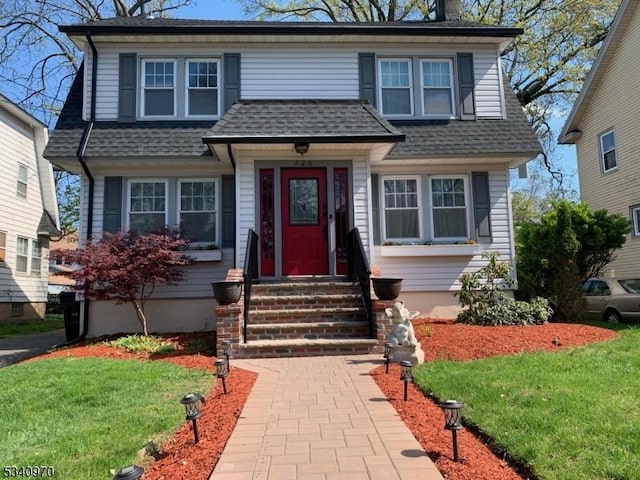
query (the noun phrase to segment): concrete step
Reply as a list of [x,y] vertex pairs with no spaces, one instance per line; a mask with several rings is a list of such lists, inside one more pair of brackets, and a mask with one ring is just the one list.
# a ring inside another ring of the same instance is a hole
[[355,355],[371,353],[376,346],[378,340],[372,339],[300,339],[296,340],[264,340],[241,343],[236,356],[239,358],[263,358],[286,357],[321,356],[330,355]]
[[247,339],[249,342],[259,340],[274,340],[317,339],[356,338],[367,338],[369,335],[369,323],[366,321],[332,321],[328,322],[298,323],[247,324]]

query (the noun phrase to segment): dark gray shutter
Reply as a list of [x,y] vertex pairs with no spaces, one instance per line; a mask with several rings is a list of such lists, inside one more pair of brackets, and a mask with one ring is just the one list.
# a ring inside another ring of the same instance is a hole
[[464,120],[471,120],[475,119],[474,90],[475,83],[474,80],[474,74],[473,53],[457,53],[458,80],[460,105],[460,118]]
[[222,247],[233,247],[235,242],[235,177],[232,175],[222,175],[222,190],[221,194],[222,202],[221,210],[222,214],[222,238]]
[[134,122],[136,119],[136,96],[137,74],[137,55],[134,53],[121,53],[119,56],[119,89],[118,122]]
[[490,210],[491,210],[490,200],[489,179],[488,172],[472,172],[472,180],[474,215],[476,235],[478,240],[491,240]]
[[380,223],[379,200],[379,174],[372,174],[371,177],[372,213],[372,224],[374,245],[380,245]]
[[104,232],[116,233],[122,229],[122,185],[123,181],[122,177],[105,177],[104,184],[103,229]]
[[368,100],[375,108],[376,105],[376,62],[374,53],[359,53],[359,78],[360,98]]
[[225,53],[223,58],[224,60],[224,97],[223,101],[224,107],[224,111],[220,113],[223,114],[236,102],[240,99],[240,53]]

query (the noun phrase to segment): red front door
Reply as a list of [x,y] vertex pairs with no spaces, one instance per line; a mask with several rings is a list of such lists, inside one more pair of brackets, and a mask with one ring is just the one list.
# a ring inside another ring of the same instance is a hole
[[326,170],[318,168],[308,168],[300,169],[293,168],[281,170],[282,214],[282,275],[319,275],[328,274],[328,243]]

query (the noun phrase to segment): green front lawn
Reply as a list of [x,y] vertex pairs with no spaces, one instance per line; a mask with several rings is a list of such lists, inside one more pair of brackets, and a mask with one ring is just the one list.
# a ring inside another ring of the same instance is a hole
[[0,324],[0,338],[4,338],[48,331],[56,330],[64,328],[64,324],[63,315],[53,314],[49,314],[42,320],[33,320],[22,322],[4,324]]
[[214,385],[213,376],[203,371],[188,369],[165,362],[153,362],[66,357],[46,359],[14,365],[0,369],[0,440],[0,465],[52,465],[55,469],[56,478],[86,480],[111,479],[110,471],[140,461],[135,455],[149,440],[159,444],[176,430],[184,420],[184,408],[179,402],[183,395],[193,391],[206,395]]
[[635,326],[621,330],[621,337],[612,341],[549,353],[537,353],[462,362],[440,361],[425,363],[414,369],[414,376],[421,389],[442,400],[455,399],[465,403],[463,414],[466,421],[477,426],[513,457],[522,460],[531,467],[538,477],[545,480],[591,480],[640,479],[640,327]]

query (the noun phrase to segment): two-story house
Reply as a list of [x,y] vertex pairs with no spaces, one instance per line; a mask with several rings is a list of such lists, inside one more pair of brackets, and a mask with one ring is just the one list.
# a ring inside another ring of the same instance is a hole
[[581,199],[595,209],[602,209],[629,217],[632,224],[631,232],[625,244],[607,268],[606,275],[636,278],[640,268],[640,137],[637,130],[640,125],[637,115],[640,104],[640,98],[635,91],[636,77],[640,72],[640,9],[636,1],[623,0],[611,27],[560,135],[560,143],[576,145]]
[[4,96],[0,94],[0,168],[3,172],[0,179],[0,324],[44,317],[46,311],[49,237],[60,235],[57,203],[52,166],[42,155],[48,138],[48,131],[45,125]]
[[[404,278],[402,300],[423,314],[452,316],[459,274],[483,265],[482,252],[499,251],[503,260],[512,260],[514,252],[509,193],[509,172],[538,154],[541,148],[501,70],[500,54],[522,30],[460,21],[445,0],[441,1],[437,21],[378,23],[313,23],[185,20],[141,17],[111,19],[60,28],[85,52],[84,70],[77,76],[45,154],[58,166],[83,175],[82,237],[129,228],[147,232],[164,225],[179,226],[199,249],[192,252],[200,261],[188,268],[186,282],[162,288],[148,308],[151,328],[158,330],[204,329],[215,323],[209,282],[225,278],[228,269],[245,265],[250,229],[258,235],[256,264],[260,283],[305,277],[342,279],[348,271],[348,233],[357,227],[367,259],[387,276]],[[134,312],[102,301],[91,303],[90,335],[135,329]]]

